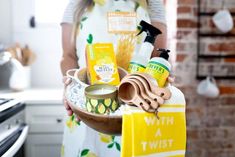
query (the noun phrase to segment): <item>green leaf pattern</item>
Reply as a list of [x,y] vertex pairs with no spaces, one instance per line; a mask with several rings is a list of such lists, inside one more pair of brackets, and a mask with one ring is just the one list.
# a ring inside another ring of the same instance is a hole
[[121,147],[119,143],[115,142],[116,147],[119,152],[121,149]]
[[84,151],[83,149],[80,156],[83,157],[99,157],[97,155],[88,149],[84,149]]
[[83,25],[84,21],[85,21],[89,18],[87,17],[83,17],[80,22],[80,29],[82,30],[83,29]]
[[112,148],[114,144],[115,143],[112,143],[107,146],[108,148]]
[[91,34],[89,34],[87,40],[88,44],[92,44],[93,40],[93,35]]
[[141,5],[137,2],[135,2],[135,9],[133,10],[137,11],[137,10],[140,6]]
[[115,136],[112,136],[112,140],[110,144],[108,144],[107,148],[111,149],[111,147],[112,149],[115,144],[117,150],[120,151],[121,149],[121,148],[120,144],[116,141],[115,140]]
[[84,149],[81,153],[81,157],[86,156],[88,154],[89,150],[90,149]]

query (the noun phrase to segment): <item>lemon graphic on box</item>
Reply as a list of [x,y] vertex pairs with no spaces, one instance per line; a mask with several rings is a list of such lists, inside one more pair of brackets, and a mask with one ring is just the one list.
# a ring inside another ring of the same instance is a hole
[[109,64],[113,64],[112,59],[110,57],[104,56],[103,58],[96,61],[96,64],[99,65]]

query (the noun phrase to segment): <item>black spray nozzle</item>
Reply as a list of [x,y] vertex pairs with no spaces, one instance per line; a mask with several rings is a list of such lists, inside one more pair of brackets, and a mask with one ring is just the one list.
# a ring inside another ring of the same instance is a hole
[[163,58],[167,60],[169,59],[169,56],[170,50],[166,49],[158,49],[156,50],[160,52],[160,53],[159,57]]
[[157,36],[158,35],[163,33],[159,30],[159,29],[148,23],[142,20],[140,23],[141,29],[139,33],[136,35],[139,35],[143,32],[145,31],[147,34],[147,36],[145,40],[146,41],[151,43],[154,44],[155,40],[155,39]]

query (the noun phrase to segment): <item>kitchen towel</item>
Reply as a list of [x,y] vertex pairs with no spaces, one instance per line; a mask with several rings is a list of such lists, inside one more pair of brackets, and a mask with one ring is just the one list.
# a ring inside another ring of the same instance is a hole
[[[170,100],[165,102],[159,109],[158,116],[152,113],[145,112],[138,108],[133,107],[129,107],[125,110],[123,115],[122,138],[122,157],[185,157],[186,141],[186,129],[185,106],[185,102],[184,100],[178,105],[179,99],[175,99],[176,98],[183,95],[179,94],[175,94]],[[171,101],[174,99],[176,101]]]

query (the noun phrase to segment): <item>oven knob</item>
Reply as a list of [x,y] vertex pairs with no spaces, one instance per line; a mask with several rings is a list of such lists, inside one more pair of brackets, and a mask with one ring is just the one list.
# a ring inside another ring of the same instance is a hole
[[58,119],[60,118],[56,119],[57,123],[61,123],[62,121],[62,119]]
[[9,124],[6,126],[7,130],[10,130],[11,129],[11,125]]
[[15,120],[15,124],[20,124],[20,120],[16,119],[18,120]]

